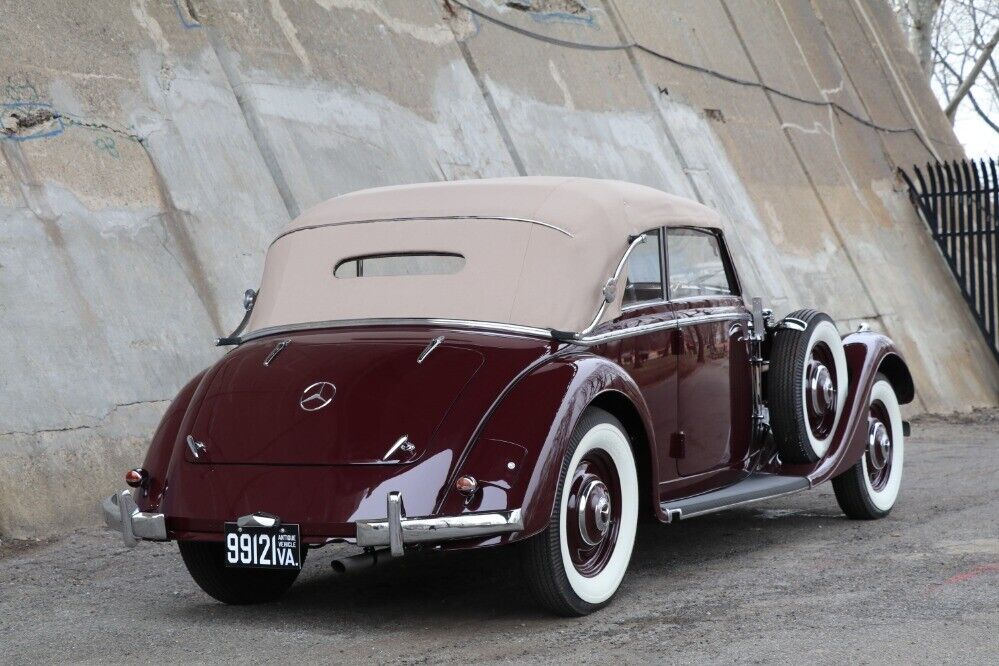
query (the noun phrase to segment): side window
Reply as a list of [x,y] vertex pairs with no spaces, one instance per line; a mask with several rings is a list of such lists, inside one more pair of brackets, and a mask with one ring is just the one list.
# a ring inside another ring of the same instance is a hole
[[693,229],[669,229],[668,234],[668,254],[669,288],[670,298],[674,299],[695,296],[708,296],[729,295],[735,292],[716,236],[710,232]]
[[622,304],[626,305],[659,300],[663,300],[661,235],[659,229],[646,232],[647,238],[645,242],[637,246],[628,258],[627,277]]

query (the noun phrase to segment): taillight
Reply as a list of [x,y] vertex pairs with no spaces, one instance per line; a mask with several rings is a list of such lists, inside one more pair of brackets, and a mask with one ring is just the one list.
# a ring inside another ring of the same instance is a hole
[[135,468],[128,471],[125,475],[125,483],[131,487],[139,487],[143,485],[148,477],[148,473],[143,468]]
[[475,494],[478,488],[478,483],[474,477],[468,476],[462,476],[456,480],[455,486],[457,490],[465,496],[469,497]]

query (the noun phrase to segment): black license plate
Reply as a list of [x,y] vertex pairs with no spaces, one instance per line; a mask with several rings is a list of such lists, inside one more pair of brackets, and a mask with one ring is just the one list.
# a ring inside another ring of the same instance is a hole
[[232,567],[279,569],[301,569],[301,552],[299,524],[282,524],[272,527],[250,526],[239,527],[236,523],[224,523],[226,565]]

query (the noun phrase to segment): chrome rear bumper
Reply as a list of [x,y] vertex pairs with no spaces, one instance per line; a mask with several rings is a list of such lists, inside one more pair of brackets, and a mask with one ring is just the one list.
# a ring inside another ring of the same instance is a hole
[[[393,492],[387,495],[387,519],[383,521],[357,521],[356,526],[356,542],[358,546],[367,547],[389,546],[393,555],[403,555],[405,545],[439,542],[460,539],[491,536],[523,530],[522,510],[518,509],[501,512],[474,513],[458,516],[411,518],[405,517],[401,493]],[[125,546],[135,546],[141,539],[161,541],[167,540],[164,514],[139,511],[130,490],[123,490],[101,501],[101,513],[108,527],[122,533]]]
[[393,556],[403,555],[405,545],[437,542],[476,537],[490,536],[523,530],[522,509],[500,512],[478,513],[447,517],[405,518],[401,493],[392,491],[387,497],[387,519],[383,521],[357,521],[356,526],[356,542],[358,546],[366,547],[389,546]]
[[167,540],[164,514],[144,512],[139,511],[130,490],[123,490],[103,500],[100,504],[101,513],[108,527],[122,533],[125,545],[131,547],[136,545],[140,539],[163,541]]

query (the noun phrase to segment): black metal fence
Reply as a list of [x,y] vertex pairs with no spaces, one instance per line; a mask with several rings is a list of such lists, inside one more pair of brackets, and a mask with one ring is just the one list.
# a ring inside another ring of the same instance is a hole
[[999,293],[998,248],[997,217],[999,213],[999,179],[996,162],[991,160],[970,160],[928,164],[924,171],[914,165],[913,170],[915,182],[903,170],[899,171],[909,187],[911,198],[924,219],[958,283],[966,301],[976,316],[979,326],[995,356],[999,361]]

